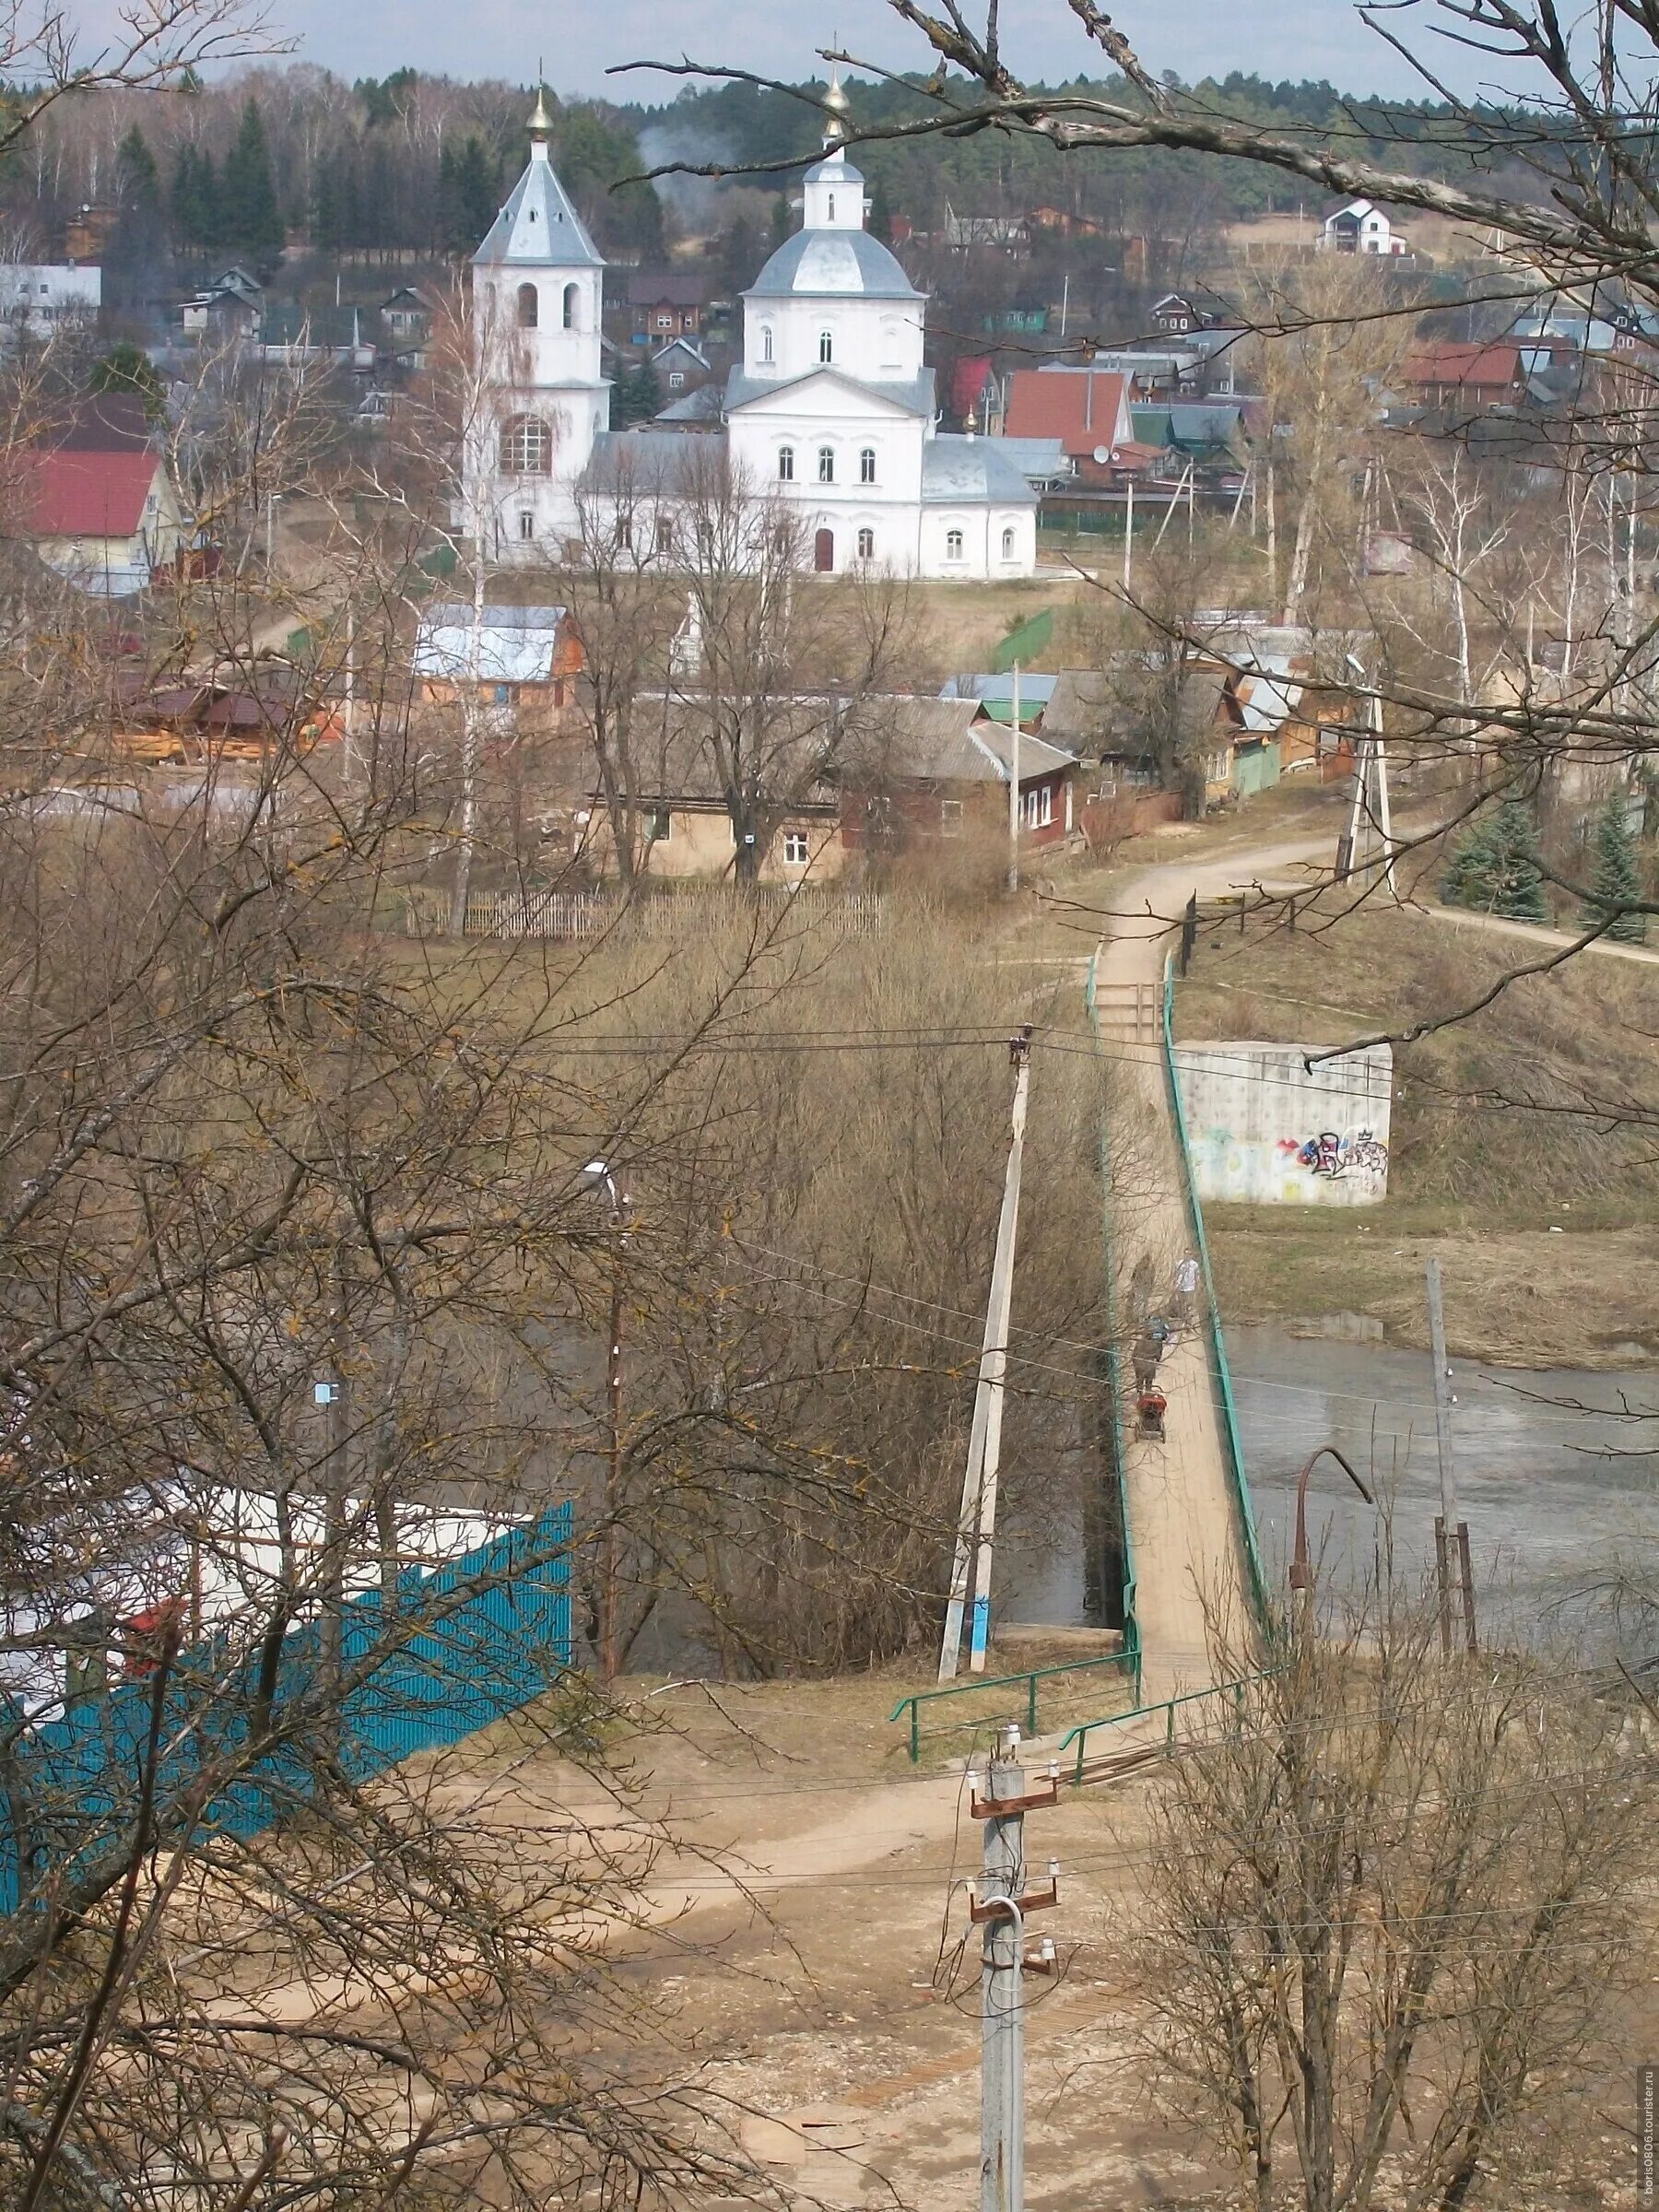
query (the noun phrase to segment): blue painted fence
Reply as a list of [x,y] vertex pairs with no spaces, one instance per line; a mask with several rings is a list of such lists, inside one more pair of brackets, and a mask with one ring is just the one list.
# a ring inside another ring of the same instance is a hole
[[[573,1512],[568,1501],[434,1572],[408,1570],[399,1576],[395,1624],[385,1630],[379,1590],[347,1602],[341,1628],[342,1670],[361,1677],[345,1697],[325,1749],[350,1781],[365,1781],[422,1748],[453,1743],[525,1706],[572,1660],[569,1561]],[[37,1890],[49,1871],[62,1878],[109,1848],[135,1818],[155,1697],[152,1683],[128,1682],[18,1736],[12,1751],[14,1791],[0,1790],[0,1913],[19,1910],[19,1856],[30,1861],[26,1891]],[[198,1773],[233,1756],[247,1738],[259,1658],[220,1637],[182,1653],[165,1694],[155,1795],[159,1808],[176,1803]],[[310,1801],[317,1746],[298,1735],[211,1798],[194,1822],[195,1830],[251,1837]],[[315,1685],[321,1660],[322,1625],[313,1619],[285,1638],[276,1671],[272,1719]],[[364,1671],[382,1644],[386,1656]]]

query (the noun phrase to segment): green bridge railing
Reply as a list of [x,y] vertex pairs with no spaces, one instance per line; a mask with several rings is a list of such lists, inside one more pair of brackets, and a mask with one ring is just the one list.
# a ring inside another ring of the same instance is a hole
[[[1103,1098],[1100,1106],[1098,1144],[1102,1210],[1102,1263],[1104,1267],[1109,1321],[1105,1359],[1108,1402],[1124,1572],[1122,1597],[1124,1652],[1133,1659],[1135,1700],[1139,1703],[1143,1681],[1143,1650],[1137,1614],[1137,1585],[1133,1536],[1125,1477],[1126,1453],[1121,1364],[1119,1356],[1112,1214],[1110,1135]],[[1098,946],[1087,971],[1086,1003],[1097,1053],[1102,1050],[1098,1005],[1098,969],[1100,952]]]
[[1020,1720],[1028,1735],[1039,1734],[1039,1685],[1055,1677],[1107,1668],[1133,1666],[1136,1698],[1139,1694],[1139,1673],[1135,1655],[1126,1649],[1091,1658],[1057,1664],[1006,1677],[969,1680],[918,1692],[900,1700],[889,1716],[889,1724],[899,1722],[908,1712],[910,1718],[910,1759],[912,1764],[919,1761],[922,1736],[921,1710],[922,1706],[1009,1688],[1023,1688],[1024,1699],[1018,1710],[974,1714],[932,1733],[948,1734],[963,1727],[988,1728]]
[[1073,1727],[1062,1739],[1057,1752],[1061,1762],[1075,1744],[1076,1749],[1071,1782],[1082,1783],[1088,1739],[1107,1729],[1120,1729],[1155,1713],[1165,1715],[1164,1752],[1172,1752],[1176,1740],[1175,1716],[1178,1709],[1230,1697],[1236,1718],[1242,1718],[1246,1691],[1281,1670],[1276,1668],[1188,1692],[1121,1713],[1094,1719]]
[[1252,1604],[1257,1624],[1265,1630],[1272,1618],[1268,1592],[1263,1567],[1209,1252],[1195,1181],[1172,1039],[1174,974],[1172,955],[1165,955],[1161,1023],[1164,1065],[1177,1140],[1186,1211],[1201,1271],[1210,1357],[1210,1372],[1218,1401],[1230,1486],[1244,1548]]

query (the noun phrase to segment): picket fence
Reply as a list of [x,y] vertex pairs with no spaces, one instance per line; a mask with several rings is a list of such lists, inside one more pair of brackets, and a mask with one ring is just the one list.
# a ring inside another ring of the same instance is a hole
[[[359,1677],[341,1702],[325,1746],[300,1733],[218,1793],[195,1815],[193,1830],[253,1837],[309,1803],[321,1750],[354,1783],[369,1779],[421,1749],[455,1742],[528,1704],[572,1661],[570,1569],[572,1510],[568,1501],[431,1573],[407,1569],[398,1577],[395,1629],[384,1629],[381,1591],[352,1599],[343,1609],[340,1658],[347,1678]],[[0,1794],[0,1913],[42,1908],[43,1894],[117,1845],[135,1818],[154,1704],[154,1685],[138,1679],[73,1705],[62,1719],[14,1733]],[[217,1637],[182,1653],[166,1687],[154,1795],[158,1842],[182,1831],[183,1803],[197,1774],[232,1757],[247,1737],[259,1659]],[[312,1619],[286,1637],[277,1665],[273,1717],[315,1686],[322,1661],[322,1624]],[[364,1670],[382,1645],[385,1658]]]
[[[885,903],[879,893],[804,884],[793,889],[765,885],[751,894],[726,886],[651,891],[631,900],[606,892],[511,891],[475,894],[467,900],[463,935],[469,938],[580,941],[594,939],[610,933],[652,938],[701,935],[713,926],[757,910],[765,924],[787,912],[806,925],[840,935],[872,936],[883,934]],[[414,890],[405,894],[405,928],[410,937],[440,937],[449,933],[453,902],[441,891]]]

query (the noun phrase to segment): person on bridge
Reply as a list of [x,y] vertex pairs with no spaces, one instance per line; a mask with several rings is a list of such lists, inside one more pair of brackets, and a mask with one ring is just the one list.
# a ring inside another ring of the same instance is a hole
[[1184,1329],[1192,1325],[1195,1316],[1195,1302],[1200,1278],[1200,1266],[1196,1256],[1189,1253],[1181,1260],[1175,1272],[1173,1312],[1179,1325]]
[[1156,1372],[1161,1353],[1161,1345],[1144,1330],[1134,1341],[1131,1353],[1132,1367],[1137,1394],[1142,1394],[1154,1388]]
[[1166,1434],[1164,1421],[1168,1403],[1163,1394],[1154,1385],[1138,1393],[1136,1404],[1140,1436],[1150,1441],[1164,1441]]

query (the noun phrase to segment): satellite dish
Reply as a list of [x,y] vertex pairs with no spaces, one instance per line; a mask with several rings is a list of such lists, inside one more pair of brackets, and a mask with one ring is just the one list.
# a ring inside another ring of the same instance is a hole
[[1093,459],[1097,465],[1107,465],[1113,457],[1112,449],[1100,444],[1094,449]]

